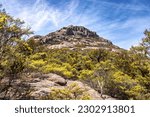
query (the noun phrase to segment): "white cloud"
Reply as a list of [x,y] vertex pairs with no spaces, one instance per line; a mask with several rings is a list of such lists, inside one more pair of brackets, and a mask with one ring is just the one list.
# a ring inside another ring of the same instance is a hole
[[[36,0],[34,4],[32,5],[24,5],[19,1],[21,0],[14,0],[9,2],[9,3],[5,0],[2,1],[3,6],[8,10],[6,11],[17,18],[19,18],[25,21],[27,25],[31,26],[32,28],[35,32],[39,31],[43,28],[49,23],[50,23],[55,26],[57,26],[64,21],[70,16],[71,16],[74,11],[78,5],[78,2],[72,1],[64,6],[65,7],[66,7],[64,11],[62,11],[58,8],[56,8],[50,5],[48,5],[47,1],[43,0]],[[15,6],[15,10],[14,8]]]

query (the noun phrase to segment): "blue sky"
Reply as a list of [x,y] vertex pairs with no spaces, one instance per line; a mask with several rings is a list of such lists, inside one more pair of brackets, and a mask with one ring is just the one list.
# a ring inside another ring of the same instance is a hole
[[112,41],[114,44],[126,49],[130,49],[131,45],[135,45],[144,37],[143,33],[146,28],[150,30],[150,0],[8,0],[0,0],[4,7],[8,13],[16,18],[20,18],[26,22],[26,25],[31,27],[35,34],[41,35],[45,35],[60,28],[64,26],[73,25],[79,25],[84,26],[92,30],[97,32],[100,36]]

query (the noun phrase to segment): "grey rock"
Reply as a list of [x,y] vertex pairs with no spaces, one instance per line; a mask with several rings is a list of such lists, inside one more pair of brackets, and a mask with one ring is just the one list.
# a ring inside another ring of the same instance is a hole
[[67,81],[62,77],[56,74],[53,74],[52,73],[48,74],[49,78],[47,79],[53,82],[62,86],[65,86],[67,83]]
[[112,42],[99,36],[96,32],[90,30],[82,26],[77,26],[69,25],[71,26],[64,27],[59,30],[56,31],[48,34],[49,35],[43,36],[36,36],[32,37],[37,41],[37,40],[40,41],[41,44],[46,46],[50,49],[59,48],[66,48],[75,49],[80,47],[82,50],[85,49],[105,49],[113,51],[119,51],[121,48],[112,44]]
[[[51,73],[47,74],[40,74],[40,75],[37,73],[33,73],[27,77],[25,81],[18,80],[14,81],[12,86],[8,88],[7,95],[5,91],[0,94],[0,99],[35,99],[40,100],[38,99],[43,99],[43,97],[48,97],[50,95],[52,87],[53,88],[55,88],[62,89],[68,86],[73,83],[76,83],[81,89],[85,89],[89,95],[90,95],[93,100],[115,100],[115,98],[113,98],[107,95],[104,95],[102,98],[98,92],[89,86],[87,84],[80,81],[77,81],[67,80],[60,76],[56,74]],[[41,76],[44,76],[44,78],[41,78]],[[36,79],[35,77],[36,75]]]

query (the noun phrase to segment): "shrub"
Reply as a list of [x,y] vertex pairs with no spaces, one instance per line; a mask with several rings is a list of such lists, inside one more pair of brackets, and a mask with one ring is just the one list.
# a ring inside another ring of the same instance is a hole
[[46,52],[39,52],[41,53],[37,53],[31,56],[31,59],[35,60],[44,59],[48,56],[47,55]]
[[133,79],[129,76],[120,71],[118,71],[114,73],[110,80],[109,85],[106,86],[108,86],[107,89],[110,95],[119,99],[137,99],[137,97],[138,97],[144,93],[145,91],[144,87],[141,86],[137,81]]
[[81,88],[77,83],[73,83],[68,86],[64,88],[51,88],[51,92],[49,96],[47,97],[43,97],[43,99],[58,100],[87,100],[91,99],[90,95],[87,93],[86,89]]
[[46,65],[42,67],[42,72],[46,73],[53,72],[51,73],[56,73],[56,74],[66,77],[64,78],[69,78],[73,77],[73,73],[68,69],[67,70],[67,66],[60,65],[53,63]]
[[40,71],[41,71],[41,68],[46,65],[46,61],[45,61],[42,59],[38,60],[31,60],[28,65],[27,67],[29,67],[27,68],[33,71],[37,70]]

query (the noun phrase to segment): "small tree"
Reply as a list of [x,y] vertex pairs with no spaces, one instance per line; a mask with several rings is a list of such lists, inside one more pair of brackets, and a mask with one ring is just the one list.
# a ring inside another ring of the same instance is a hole
[[145,33],[145,38],[142,39],[141,43],[137,46],[135,46],[130,49],[132,53],[133,52],[135,53],[138,54],[136,53],[144,55],[144,57],[148,57],[149,59],[150,55],[150,31],[146,30],[145,29],[144,35]]
[[99,91],[100,88],[100,92],[102,98],[103,97],[104,89],[105,86],[106,88],[107,82],[108,82],[111,75],[111,71],[115,68],[112,67],[114,67],[108,59],[107,61],[103,62],[100,63],[97,67],[94,74],[93,81],[97,83],[97,87]]
[[[21,54],[23,54],[22,51],[18,50],[20,45],[20,44],[24,44],[20,42],[23,41],[23,37],[27,36],[32,33],[29,28],[24,28],[24,22],[19,19],[15,19],[7,14],[4,10],[0,10],[0,63],[3,63],[5,61],[13,59],[14,56],[15,61],[16,61],[16,56],[18,55],[19,57],[19,58],[24,56],[20,55],[19,56],[18,52]],[[3,69],[3,65],[1,64],[0,65],[1,66],[0,68]],[[15,67],[11,68],[14,69],[15,69]],[[8,65],[7,68],[9,65],[8,63]],[[15,55],[13,56],[11,55]]]
[[[7,78],[6,82],[7,81],[9,81],[5,84],[0,84],[5,87],[2,88],[1,86],[0,91],[1,94],[1,91],[6,91],[5,95],[6,93],[7,95],[7,90],[10,86],[12,82],[17,75],[19,73],[24,69],[24,65],[25,59],[24,52],[19,49],[20,44],[23,42],[24,38],[25,37],[32,33],[30,30],[30,28],[25,28],[24,26],[24,22],[19,19],[15,19],[6,13],[5,10],[2,9],[2,5],[0,5],[0,80],[4,79],[2,78]],[[25,46],[23,47],[28,47],[26,46]]]
[[51,88],[51,92],[49,96],[48,97],[44,97],[41,99],[60,100],[87,100],[91,99],[91,97],[87,90],[84,88],[79,86],[78,83],[72,83],[66,87],[62,88]]

